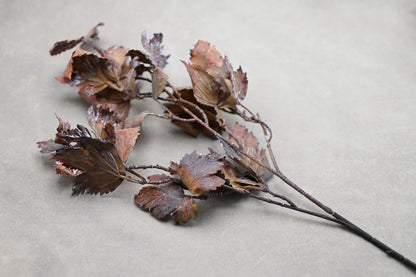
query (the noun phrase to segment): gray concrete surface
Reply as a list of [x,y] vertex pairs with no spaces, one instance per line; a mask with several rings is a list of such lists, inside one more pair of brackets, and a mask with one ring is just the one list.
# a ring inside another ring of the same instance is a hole
[[[180,86],[191,84],[180,59],[188,60],[189,51],[199,38],[208,40],[229,57],[234,66],[242,65],[249,78],[249,91],[245,103],[269,122],[276,136],[273,146],[283,171],[319,199],[410,258],[416,260],[416,128],[416,2],[403,0],[386,1],[51,1],[0,0],[0,51],[1,101],[0,270],[0,276],[412,276],[411,272],[362,239],[324,222],[252,200],[228,197],[199,204],[199,216],[186,226],[177,226],[170,222],[161,222],[135,207],[132,196],[139,190],[135,184],[124,184],[112,194],[101,197],[89,195],[71,198],[71,179],[56,176],[48,158],[38,152],[35,142],[53,137],[56,126],[55,113],[71,123],[86,123],[86,104],[79,98],[75,89],[62,85],[53,78],[61,74],[69,58],[69,52],[53,58],[48,55],[49,48],[57,40],[76,38],[101,20],[107,24],[100,30],[101,46],[119,44],[137,49],[141,31],[165,33],[165,51],[171,54],[167,71],[173,84]],[[203,138],[196,140],[181,133],[167,122],[152,118],[144,123],[143,133],[129,163],[136,164],[169,163],[194,150],[205,153],[208,146],[218,148],[216,142]],[[295,192],[273,178],[270,186],[310,208]],[[145,109],[160,110],[148,101],[134,105],[133,114]]]

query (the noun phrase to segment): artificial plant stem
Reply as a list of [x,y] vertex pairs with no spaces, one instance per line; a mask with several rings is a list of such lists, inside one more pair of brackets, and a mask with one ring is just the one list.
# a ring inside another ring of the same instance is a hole
[[253,198],[272,204],[277,205],[281,207],[293,210],[299,212],[311,215],[323,219],[343,225],[341,224],[343,223],[339,220],[326,215],[318,213],[294,206],[286,204],[281,202],[275,201],[269,198],[257,195],[245,190],[242,190],[234,188],[230,186],[224,186],[228,189],[239,194],[249,197]]
[[128,168],[126,168],[126,172],[127,171],[132,174],[138,177],[139,177],[141,182],[145,182],[146,180],[143,176],[139,174],[132,169]]
[[[264,165],[237,147],[234,147],[235,150],[249,158],[254,162],[270,171],[291,187],[334,218],[329,217],[309,211],[288,205],[252,194],[245,194],[248,196],[287,208],[300,211],[332,221],[339,223],[347,229],[368,241],[383,251],[391,257],[415,271],[416,271],[416,264],[410,260],[380,241],[374,238],[369,234],[342,216],[335,212],[330,208],[322,203],[297,185],[285,176],[280,170],[278,171]],[[214,130],[207,124],[201,120],[189,110],[183,107],[186,112],[195,119],[209,131],[211,132],[221,139],[226,140],[223,136]],[[235,191],[242,194],[240,190]]]
[[158,169],[166,171],[170,173],[174,173],[175,172],[172,168],[168,168],[158,165],[142,165],[140,166],[130,166],[126,167],[126,170],[137,169]]
[[285,196],[283,195],[278,194],[270,190],[269,187],[265,186],[262,191],[263,191],[270,194],[271,195],[277,198],[279,198],[285,201],[291,205],[291,206],[296,207],[298,206],[291,200]]

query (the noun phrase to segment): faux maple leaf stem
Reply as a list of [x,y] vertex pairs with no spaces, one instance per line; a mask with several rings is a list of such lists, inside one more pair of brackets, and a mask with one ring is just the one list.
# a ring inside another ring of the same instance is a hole
[[[162,33],[154,34],[149,40],[144,32],[141,40],[146,52],[115,46],[105,50],[95,45],[92,39],[98,37],[97,27],[104,25],[100,22],[81,38],[56,42],[50,51],[50,55],[57,55],[80,44],[94,49],[100,56],[84,50],[75,51],[60,81],[80,88],[80,94],[93,106],[89,109],[88,118],[94,136],[84,127],[79,125],[74,129],[60,119],[55,140],[42,141],[38,143],[42,153],[53,153],[57,173],[75,177],[74,195],[85,193],[108,193],[114,190],[125,180],[146,186],[135,196],[135,202],[140,208],[148,210],[157,218],[171,217],[178,223],[185,223],[198,212],[193,199],[205,200],[226,193],[235,193],[336,223],[368,241],[393,258],[415,271],[416,264],[366,232],[318,200],[284,175],[279,167],[271,146],[273,134],[271,128],[256,114],[240,102],[246,97],[248,79],[241,67],[234,71],[227,58],[223,58],[217,50],[206,41],[199,41],[191,52],[190,63],[184,62],[193,83],[192,88],[177,88],[171,84],[163,70],[169,56],[163,54]],[[213,138],[217,138],[230,158],[249,171],[244,176],[224,157],[212,151],[210,155],[199,155],[195,152],[185,155],[179,164],[172,162],[170,167],[155,165],[126,166],[125,163],[135,144],[143,121],[147,115],[170,120],[195,137],[200,131]],[[271,190],[264,180],[274,175],[324,211],[316,212],[300,207],[287,197]],[[258,139],[238,122],[231,131],[222,112],[235,114],[248,122],[259,124],[263,132],[267,151],[259,146]],[[140,100],[150,97],[164,109],[164,114],[145,112],[127,119],[132,99]],[[171,175],[159,174],[145,177],[135,171],[141,169],[157,169],[167,172]],[[138,79],[152,84],[152,92],[139,92]],[[151,78],[142,77],[144,72],[150,74]],[[272,168],[268,163],[267,152],[272,162]],[[228,135],[228,139],[221,134],[224,130]],[[184,194],[184,189],[188,189],[191,195]],[[168,97],[161,97],[164,92]],[[261,195],[252,192],[257,190]]]
[[401,254],[377,239],[373,237],[368,233],[363,230],[343,217],[336,213],[333,213],[334,218],[318,213],[304,209],[294,206],[289,205],[264,197],[256,195],[248,191],[236,189],[231,187],[227,186],[227,188],[233,191],[242,195],[257,199],[262,201],[299,212],[307,214],[323,219],[337,223],[343,226],[348,230],[363,238],[380,249],[388,255],[394,259],[402,263],[411,269],[415,271],[416,269],[416,263],[405,257]]
[[[273,169],[265,165],[238,147],[234,147],[234,149],[260,166],[264,167],[287,184],[309,200],[320,208],[332,217],[330,217],[307,210],[305,210],[296,206],[289,205],[256,195],[246,191],[230,188],[235,192],[254,198],[286,208],[305,213],[338,223],[345,227],[348,230],[354,233],[368,241],[383,251],[388,255],[416,271],[416,264],[388,246],[380,241],[374,238],[368,233],[363,230],[339,214],[335,212],[330,208],[322,203],[304,190],[284,175],[276,165],[276,169]],[[191,111],[185,107],[182,107],[185,111],[188,114],[202,125],[208,130],[224,141],[227,141],[223,136],[211,128],[207,123],[203,121]],[[270,145],[268,150],[272,153]],[[200,112],[204,113],[201,108]]]

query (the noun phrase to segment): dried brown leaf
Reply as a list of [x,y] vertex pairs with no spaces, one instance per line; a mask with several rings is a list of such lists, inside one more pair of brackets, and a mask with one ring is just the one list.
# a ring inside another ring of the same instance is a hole
[[241,101],[245,99],[247,91],[247,87],[248,83],[247,75],[244,71],[243,73],[241,66],[240,66],[237,71],[234,71],[232,75],[232,81],[234,93],[234,94],[240,102]]
[[174,219],[176,223],[185,223],[193,216],[194,218],[197,214],[197,208],[192,198],[184,195],[182,187],[177,184],[171,182],[171,183],[154,186],[148,186],[141,189],[139,193],[134,198],[136,205],[143,209],[148,211],[157,218],[160,219],[170,216]]
[[171,181],[171,177],[167,175],[163,174],[154,174],[156,175],[151,175],[147,177],[147,178],[150,183],[158,183],[162,184],[163,183],[167,183]]
[[[141,63],[147,64],[149,65],[153,65],[152,61],[149,56],[142,52],[143,51],[133,49],[128,51],[127,56],[129,56],[133,59],[135,59]],[[149,69],[150,71],[150,68]]]
[[259,190],[264,187],[264,185],[260,183],[251,180],[240,176],[239,175],[234,167],[229,163],[225,161],[224,160],[224,164],[222,168],[222,174],[224,175],[224,179],[228,182],[228,184],[237,189],[244,190]]
[[171,56],[162,54],[163,48],[162,43],[163,35],[160,33],[155,33],[148,41],[146,34],[146,32],[143,32],[141,38],[141,42],[144,48],[147,52],[148,53],[148,57],[152,62],[155,67],[159,67],[163,69],[167,64],[167,59]]
[[50,153],[54,152],[59,149],[63,147],[63,145],[61,144],[56,143],[53,139],[45,141],[37,142],[38,146],[41,150],[39,151],[42,153]]
[[[237,149],[241,145],[243,151],[258,161],[265,166],[269,167],[266,150],[259,147],[259,142],[252,132],[249,132],[247,128],[237,122],[234,127],[232,131],[233,136],[228,139],[229,143],[233,144]],[[229,155],[227,151],[226,151],[229,156],[241,165],[263,179],[266,180],[272,176],[272,173],[264,167],[260,166],[255,162],[249,158],[243,155]]]
[[234,71],[226,56],[224,59],[216,48],[205,41],[199,41],[191,51],[191,64],[184,63],[187,69],[193,83],[195,98],[201,103],[205,105],[217,107],[231,112],[235,112],[237,103],[245,98],[247,87],[247,81],[246,74],[242,71],[241,67],[236,71]]
[[97,93],[108,87],[118,89],[116,82],[117,80],[115,74],[109,69],[109,65],[108,59],[100,57],[94,54],[88,54],[78,55],[76,51],[75,54],[72,58],[72,69],[71,80],[70,85],[75,86],[81,88],[87,86],[94,89],[94,93]]
[[153,98],[156,99],[159,97],[159,96],[163,91],[164,90],[167,83],[168,77],[160,68],[156,68],[152,73],[152,90]]
[[55,56],[53,55],[57,55],[67,50],[71,49],[79,44],[82,40],[82,38],[75,40],[65,40],[57,42],[56,42],[50,50],[50,55]]
[[139,114],[133,117],[127,119],[115,125],[115,145],[118,152],[123,162],[125,162],[132,151],[136,143],[137,138],[140,134],[142,123],[144,118],[150,113],[146,111]]
[[96,38],[98,34],[97,27],[103,25],[103,23],[99,23],[94,27],[84,36],[78,39],[72,40],[65,40],[56,42],[50,50],[50,55],[57,55],[65,51],[73,48],[83,41],[84,40],[89,40],[92,38]]
[[203,193],[207,191],[215,190],[220,187],[225,183],[225,180],[216,175],[221,169],[222,164],[217,155],[207,154],[209,155],[198,155],[195,151],[190,154],[186,154],[182,159],[179,164],[172,163],[171,167],[177,171],[176,177],[179,177],[183,184],[188,188],[191,193],[195,194],[199,194]]
[[92,105],[88,110],[88,121],[90,126],[95,133],[97,137],[103,140],[108,140],[114,143],[115,136],[115,132],[114,128],[116,123],[116,116],[114,111],[107,107]]
[[99,193],[101,194],[108,193],[116,189],[121,183],[126,174],[123,163],[120,158],[113,144],[88,137],[81,137],[74,139],[75,144],[76,145],[57,150],[55,155],[53,155],[53,159],[60,162],[65,167],[69,169],[76,169],[82,171],[83,173],[76,176],[73,188],[73,195],[76,195],[86,193],[95,194]]
[[[69,124],[58,118],[59,123],[54,143],[60,147],[54,150],[54,154],[52,157],[55,161],[56,170],[58,174],[63,174],[75,177],[75,183],[73,187],[73,195],[83,194],[81,193],[101,194],[110,192],[119,186],[126,174],[123,163],[116,149],[112,143],[92,138],[88,129],[80,125],[75,129],[71,129]],[[46,145],[52,145],[52,141],[48,141]],[[49,153],[53,150],[47,146]],[[45,144],[37,143],[41,146],[45,146]]]
[[138,136],[140,135],[138,126],[135,128],[131,128],[118,130],[116,133],[116,138],[115,145],[120,157],[123,162],[126,162],[128,157],[132,151],[136,142]]
[[121,124],[118,124],[119,129],[134,128],[138,127],[140,131],[144,118],[151,113],[147,112],[149,111],[145,111],[133,117],[128,118],[120,123]]

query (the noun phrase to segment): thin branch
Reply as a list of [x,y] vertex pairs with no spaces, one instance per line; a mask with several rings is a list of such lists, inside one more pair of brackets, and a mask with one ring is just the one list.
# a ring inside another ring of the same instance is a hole
[[281,207],[307,214],[323,219],[343,225],[341,221],[328,216],[327,215],[318,213],[294,206],[289,205],[281,202],[275,201],[269,198],[263,197],[252,193],[248,191],[244,190],[237,189],[230,186],[223,186],[228,189],[233,191],[239,194],[253,198],[272,204],[277,205]]
[[175,170],[171,168],[167,168],[159,165],[143,165],[139,166],[130,166],[126,167],[126,170],[133,169],[158,169],[163,170],[170,173],[174,173],[176,172]]
[[285,201],[291,205],[291,206],[296,207],[298,206],[292,201],[290,199],[283,195],[278,194],[272,191],[266,186],[267,187],[264,187],[262,191],[263,191],[270,194],[271,195],[277,198],[279,198]]
[[127,171],[132,174],[140,178],[140,182],[146,182],[146,179],[141,175],[136,172],[132,169],[128,168],[126,168]]
[[136,77],[137,80],[141,80],[146,81],[150,83],[152,83],[152,80],[148,78],[139,76],[140,77]]

